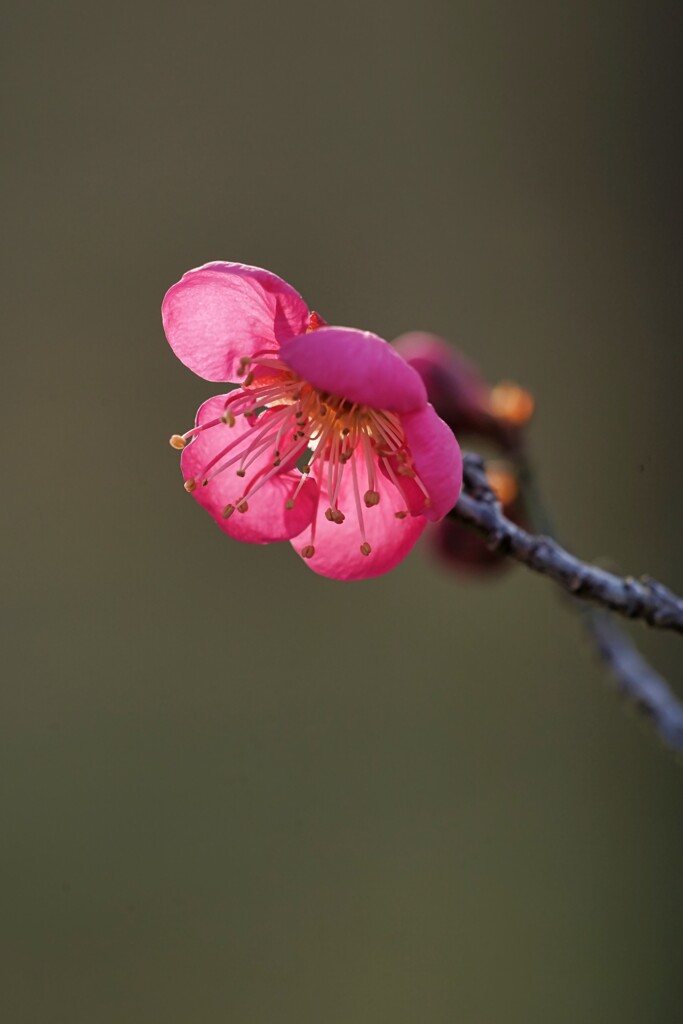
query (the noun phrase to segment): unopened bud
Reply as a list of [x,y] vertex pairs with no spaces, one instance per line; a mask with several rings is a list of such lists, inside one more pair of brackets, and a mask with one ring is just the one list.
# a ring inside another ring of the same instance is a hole
[[530,392],[512,382],[505,381],[498,384],[491,391],[489,398],[490,409],[493,415],[499,419],[504,421],[512,426],[521,426],[529,420],[533,414],[535,405],[534,399]]
[[514,472],[506,462],[493,462],[486,465],[486,475],[491,488],[503,506],[509,506],[514,502],[520,492],[517,478]]
[[309,322],[305,333],[309,333],[318,329],[321,327],[326,325],[326,321],[315,311],[311,311],[309,318]]

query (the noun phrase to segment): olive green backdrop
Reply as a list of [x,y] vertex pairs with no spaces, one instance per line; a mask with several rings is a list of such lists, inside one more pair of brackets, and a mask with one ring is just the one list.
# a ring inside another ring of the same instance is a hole
[[[256,263],[283,275],[329,320],[369,328],[389,338],[414,327],[434,330],[461,344],[492,378],[514,377],[539,399],[532,443],[561,534],[585,557],[605,557],[624,572],[650,572],[681,591],[681,300],[680,4],[655,2],[326,2],[23,3],[5,9],[3,36],[3,579],[0,709],[0,1017],[13,1024],[219,1024],[577,1024],[675,1024],[680,1020],[683,890],[683,769],[618,701],[549,583],[519,569],[494,584],[465,583],[443,572],[422,548],[384,580],[344,585],[317,578],[285,546],[249,547],[228,541],[184,492],[168,436],[191,425],[196,407],[218,389],[185,370],[166,345],[158,312],[163,293],[186,269],[214,258]],[[680,639],[637,629],[646,650],[681,689],[683,661]]]

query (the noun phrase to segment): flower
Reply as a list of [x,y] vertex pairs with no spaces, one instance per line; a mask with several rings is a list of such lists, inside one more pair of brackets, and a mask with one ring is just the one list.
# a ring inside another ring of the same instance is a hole
[[398,351],[418,372],[424,381],[429,399],[438,413],[458,436],[473,434],[482,437],[496,444],[505,451],[511,452],[519,448],[521,431],[534,412],[534,401],[530,393],[512,382],[504,381],[492,387],[484,379],[477,368],[458,351],[438,336],[422,332],[411,332],[398,337],[394,343]]
[[194,429],[171,438],[172,446],[182,450],[181,466],[186,488],[229,536],[255,544],[289,540],[310,567],[322,575],[345,580],[377,576],[391,570],[409,553],[429,520],[439,520],[455,505],[461,486],[462,460],[454,435],[429,404],[421,376],[385,341],[371,332],[327,325],[290,285],[266,270],[233,263],[215,262],[190,271],[167,292],[161,309],[168,342],[182,362],[204,379],[241,384],[237,389],[210,399],[199,408]]

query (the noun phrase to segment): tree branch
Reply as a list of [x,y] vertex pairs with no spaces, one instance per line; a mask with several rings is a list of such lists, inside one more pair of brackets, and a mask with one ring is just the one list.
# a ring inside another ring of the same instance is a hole
[[487,480],[483,461],[479,455],[465,454],[463,493],[450,515],[475,528],[493,548],[505,552],[539,573],[547,575],[570,593],[582,610],[585,625],[601,658],[615,679],[619,692],[629,699],[640,712],[649,718],[663,741],[676,751],[683,752],[683,705],[664,680],[640,654],[631,640],[605,611],[585,606],[578,598],[588,600],[632,618],[638,617],[655,626],[682,632],[683,602],[664,586],[649,578],[638,581],[622,578],[577,560],[551,538],[531,535],[507,519]]
[[619,692],[632,701],[637,710],[649,718],[664,742],[675,750],[683,751],[683,706],[664,680],[641,655],[631,640],[605,612],[586,609],[585,624],[595,643],[598,653],[613,676]]
[[467,453],[464,457],[463,492],[450,515],[474,527],[486,540],[491,548],[506,553],[535,571],[548,576],[575,597],[594,603],[629,618],[642,619],[651,626],[683,633],[683,600],[659,582],[644,575],[639,581],[631,577],[621,577],[576,558],[552,538],[531,534],[506,518],[498,500],[488,482],[481,456]]

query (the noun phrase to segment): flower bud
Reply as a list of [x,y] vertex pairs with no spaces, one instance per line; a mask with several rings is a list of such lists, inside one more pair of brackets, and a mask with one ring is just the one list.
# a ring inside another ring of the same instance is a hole
[[530,393],[512,382],[504,382],[491,388],[474,365],[456,349],[438,336],[421,332],[412,332],[401,336],[393,343],[403,357],[422,377],[430,401],[439,415],[459,438],[475,435],[497,445],[507,452],[518,450],[520,443],[520,430],[533,414],[534,402]]
[[[451,569],[463,575],[484,578],[504,571],[513,564],[511,559],[500,552],[489,548],[483,538],[462,522],[453,518],[446,518],[430,530],[432,549],[436,556]],[[517,476],[513,467],[508,462],[487,462],[486,469],[488,482],[502,504],[505,515],[514,522],[521,524],[524,519],[524,511]]]

